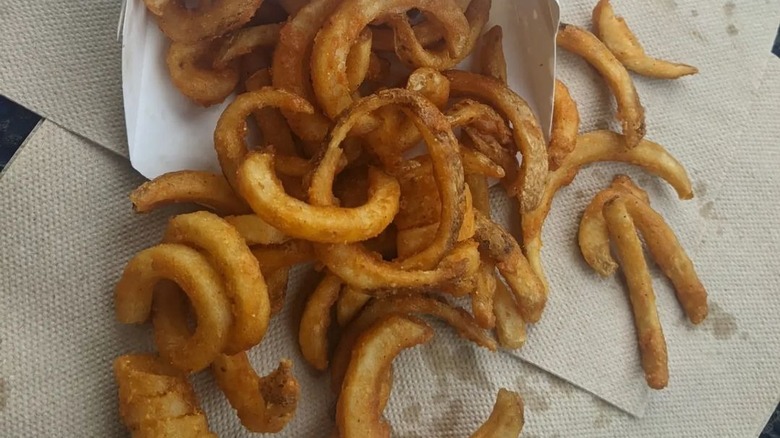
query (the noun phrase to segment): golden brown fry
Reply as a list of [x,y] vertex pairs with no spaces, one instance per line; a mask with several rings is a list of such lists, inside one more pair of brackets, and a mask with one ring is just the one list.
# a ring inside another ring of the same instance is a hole
[[415,8],[434,17],[442,29],[447,50],[454,54],[463,53],[468,33],[469,24],[461,10],[453,2],[442,2],[438,0],[390,0],[379,2],[372,0],[343,0],[338,6],[318,33],[312,52],[311,65],[311,79],[317,99],[325,114],[331,119],[335,119],[353,103],[345,70],[349,47],[367,25],[377,18],[404,13],[408,10]]
[[482,36],[478,51],[479,55],[478,62],[478,72],[486,76],[492,77],[506,84],[507,82],[507,67],[503,49],[503,32],[501,26],[495,25]]
[[[167,304],[181,312],[155,312],[155,319],[159,320],[159,315],[175,317],[183,313],[185,331],[180,330],[182,324],[175,324],[166,341],[158,343],[158,349],[164,358],[183,371],[192,372],[201,370],[209,365],[219,353],[223,351],[228,340],[233,321],[230,304],[225,293],[223,279],[207,258],[195,249],[179,244],[161,244],[140,252],[128,263],[116,288],[115,297],[116,319],[125,324],[139,324],[145,322],[151,314],[153,297],[156,306],[163,304],[162,295],[172,295],[172,301]],[[195,331],[191,333],[186,324],[186,306],[182,307],[176,300],[181,301],[177,294],[179,286],[187,296],[197,320]],[[162,280],[171,280],[178,285],[171,294],[154,293],[155,287]],[[160,335],[162,330],[156,329],[156,334]]]
[[464,14],[469,25],[469,29],[465,39],[464,47],[455,53],[447,48],[433,49],[427,49],[418,41],[414,31],[405,14],[391,15],[387,20],[388,24],[395,30],[395,53],[401,61],[411,68],[426,67],[441,70],[452,68],[460,62],[473,51],[485,25],[488,21],[492,0],[471,0]]
[[256,245],[280,244],[290,240],[290,237],[285,235],[255,215],[241,215],[237,216],[228,216],[223,219],[235,228],[249,246]]
[[351,48],[347,60],[346,72],[348,79],[350,93],[356,92],[367,76],[369,68],[371,55],[371,39],[372,37],[370,29],[366,28],[358,37],[356,41]]
[[517,301],[524,319],[529,322],[534,323],[540,320],[547,298],[543,283],[537,276],[524,256],[517,242],[509,232],[480,213],[476,213],[475,217],[476,229],[475,239],[479,242],[481,252],[495,263],[499,271],[507,282]]
[[693,197],[692,185],[685,169],[673,156],[660,145],[644,139],[633,149],[628,150],[624,148],[624,137],[611,131],[594,131],[578,136],[576,149],[570,154],[561,167],[548,176],[542,200],[539,206],[521,217],[523,244],[525,254],[534,271],[545,285],[545,289],[549,290],[541,263],[541,236],[543,224],[551,208],[553,197],[561,187],[570,184],[581,167],[597,162],[614,161],[636,165],[668,182],[676,191],[680,199],[689,199]]
[[521,433],[524,423],[524,404],[520,394],[500,388],[493,409],[489,417],[483,425],[471,435],[471,438],[517,438]]
[[491,106],[469,99],[462,99],[451,106],[446,112],[447,119],[453,127],[461,127],[468,126],[473,129],[484,135],[488,135],[495,139],[499,144],[508,144],[512,139],[510,130],[503,118]]
[[635,35],[628,26],[623,17],[616,16],[609,0],[600,0],[593,11],[592,20],[594,32],[605,45],[626,68],[641,75],[661,79],[677,79],[683,76],[697,74],[699,69],[690,65],[675,63],[651,57],[647,55]]
[[343,327],[350,323],[359,313],[372,297],[368,294],[364,293],[360,290],[346,284],[342,289],[340,296],[336,304],[337,323],[342,327]]
[[[358,242],[377,236],[391,223],[399,207],[400,187],[394,178],[375,168],[369,172],[369,198],[364,205],[352,208],[343,208],[321,203],[312,205],[289,196],[274,171],[274,156],[269,153],[257,153],[253,152],[243,162],[238,169],[237,178],[238,190],[259,217],[289,236],[324,243],[343,243]],[[334,167],[338,168],[338,162]]]
[[260,342],[268,326],[270,313],[267,289],[256,258],[252,254],[243,238],[228,222],[208,212],[197,212],[172,217],[162,240],[166,243],[184,244],[204,251],[215,268],[220,272],[225,284],[225,293],[231,305],[233,317],[233,324],[224,350],[228,355],[249,349]]
[[507,288],[502,281],[497,279],[493,305],[493,310],[495,317],[495,327],[496,335],[499,345],[508,349],[518,349],[522,347],[526,340],[526,334],[525,321],[513,295]]
[[151,13],[156,16],[157,22],[163,33],[175,42],[190,43],[212,39],[239,28],[250,21],[252,17],[260,6],[263,0],[226,0],[214,2],[201,2],[193,11],[187,8],[186,2],[178,0],[144,0],[145,4]]
[[401,289],[423,291],[436,289],[461,280],[477,272],[480,260],[476,243],[467,240],[456,245],[434,269],[426,270],[404,269],[399,262],[382,260],[378,254],[370,252],[360,244],[342,245],[316,245],[315,250],[319,260],[348,284],[361,289],[373,296],[387,295],[388,290]]
[[461,71],[451,70],[444,73],[449,79],[451,83],[451,92],[453,96],[473,97],[491,105],[511,123],[516,147],[523,157],[517,182],[520,188],[519,198],[522,212],[529,211],[535,208],[540,202],[546,176],[548,163],[545,140],[538,121],[524,100],[496,79]]
[[273,271],[284,268],[289,268],[295,265],[308,262],[314,260],[314,251],[311,243],[304,240],[293,239],[278,245],[255,246],[251,248],[252,253],[258,261],[262,272],[266,275]]
[[[261,88],[261,89],[241,94],[224,110],[218,121],[214,134],[214,142],[217,155],[223,173],[232,187],[237,190],[236,174],[240,165],[248,153],[248,149],[244,138],[247,128],[246,118],[255,111],[268,107],[273,107],[303,113],[313,113],[313,108],[309,103],[296,95],[283,90],[270,88]],[[246,193],[241,195],[246,197]]]
[[236,63],[231,63],[222,68],[203,67],[211,65],[211,55],[215,45],[220,43],[212,41],[203,41],[194,43],[171,43],[166,54],[166,63],[172,82],[181,93],[199,105],[206,107],[222,102],[234,91],[240,78],[240,72]]
[[598,273],[603,276],[611,276],[617,269],[617,262],[612,258],[607,227],[603,214],[603,206],[607,201],[623,194],[627,194],[637,198],[649,204],[649,198],[646,192],[633,184],[629,177],[622,175],[616,175],[608,188],[598,193],[587,207],[583,213],[578,234],[578,242],[584,258],[589,265]]
[[641,244],[632,220],[622,199],[618,197],[604,203],[604,213],[611,239],[614,242],[627,283],[632,307],[644,372],[648,386],[654,389],[662,389],[667,386],[669,377],[666,343],[657,313],[651,277],[646,264]]
[[477,286],[471,293],[471,303],[472,313],[475,319],[480,326],[488,329],[495,327],[495,316],[493,312],[494,304],[494,295],[496,291],[497,281],[494,274],[495,268],[491,261],[483,259],[479,269],[476,275],[477,281]]
[[505,176],[501,182],[506,191],[508,196],[515,196],[519,189],[517,185],[520,166],[515,153],[502,146],[494,137],[480,133],[479,131],[472,127],[467,126],[462,128],[463,135],[461,141],[463,146],[476,150],[487,157],[493,162],[497,164],[503,169]]
[[647,194],[637,186],[626,176],[618,175],[610,186],[598,194],[587,207],[580,224],[579,242],[583,255],[590,266],[603,275],[611,275],[617,266],[610,254],[608,231],[602,211],[605,202],[619,196],[625,203],[628,211],[645,240],[651,255],[666,276],[672,281],[678,299],[692,323],[697,324],[705,319],[708,312],[707,293],[696,273],[693,265],[672,231],[660,215],[651,208]]
[[498,164],[494,162],[488,157],[480,152],[470,148],[462,147],[460,150],[461,159],[463,163],[464,171],[471,174],[474,174],[497,179],[503,179],[506,175],[504,169]]
[[327,273],[318,285],[312,292],[306,302],[301,319],[299,328],[298,339],[301,352],[306,361],[316,369],[322,371],[328,368],[328,332],[331,322],[331,311],[339,296],[342,286],[341,280],[331,273]]
[[183,373],[164,363],[159,357],[147,354],[134,354],[117,357],[113,365],[114,373],[119,389],[119,411],[123,422],[132,432],[134,436],[145,437],[172,436],[176,434],[191,433],[195,436],[216,436],[210,434],[206,418],[200,407],[194,391]]
[[337,405],[336,419],[340,435],[345,438],[372,437],[378,438],[390,436],[390,426],[383,420],[379,407],[382,382],[395,357],[403,350],[428,341],[433,337],[434,331],[419,319],[392,315],[379,321],[362,333],[355,346],[344,379]]
[[598,71],[604,79],[614,95],[617,103],[617,119],[621,122],[626,148],[633,148],[640,142],[645,135],[646,130],[644,109],[641,104],[639,97],[632,80],[626,69],[597,37],[581,27],[565,23],[561,23],[557,37],[557,45],[562,48],[578,55],[584,59]]
[[[419,94],[403,89],[382,90],[375,94],[361,99],[342,117],[331,132],[330,139],[311,181],[309,196],[313,204],[332,208],[333,202],[332,188],[335,177],[335,163],[341,155],[340,144],[354,125],[358,122],[363,115],[389,105],[400,105],[415,121],[425,141],[432,163],[441,201],[440,226],[432,243],[424,250],[399,262],[400,267],[411,269],[431,269],[438,264],[456,242],[457,234],[462,224],[466,198],[462,164],[459,158],[458,144],[445,117],[431,102]],[[365,287],[349,281],[339,274],[347,283],[360,287]],[[347,225],[354,227],[357,222],[353,221]]]
[[[287,122],[278,108],[265,107],[253,111],[254,118],[260,131],[260,134],[264,140],[264,144],[273,148],[284,156],[290,156],[291,160],[297,158],[298,150]],[[264,87],[271,85],[271,74],[267,67],[256,72],[245,81],[245,87],[247,91],[257,91]],[[286,175],[290,175],[290,173],[284,171],[277,165],[277,171]]]
[[568,89],[564,83],[556,79],[555,87],[552,126],[550,139],[550,143],[548,148],[549,166],[550,171],[556,170],[573,150],[576,146],[580,123],[580,118],[578,109],[576,103],[570,94]]
[[211,368],[213,374],[218,385],[223,392],[244,426],[251,432],[260,433],[276,433],[281,431],[294,417],[297,406],[300,390],[298,383],[292,374],[292,362],[286,359],[281,361],[279,367],[267,376],[259,377],[252,367],[246,354],[242,352],[233,356],[221,355],[215,360]]
[[272,47],[276,45],[278,41],[281,24],[268,24],[244,28],[232,33],[221,42],[213,61],[214,68],[221,69],[228,67],[232,61],[244,55],[248,54],[261,47]]
[[[274,52],[272,68],[273,73],[273,86],[290,91],[302,97],[311,103],[316,104],[316,99],[312,88],[310,76],[311,69],[310,64],[312,49],[316,35],[341,0],[313,0],[304,5],[302,0],[284,0],[295,2],[295,9],[302,6],[280,31],[280,39]],[[330,127],[330,121],[321,111],[315,110],[310,114],[283,110],[282,112],[296,135],[306,142],[314,142],[318,144],[325,139]]]
[[290,268],[286,267],[271,269],[262,269],[262,266],[260,266],[266,281],[270,304],[270,312],[272,317],[276,315],[282,311],[284,307],[287,289]]
[[138,213],[147,213],[158,208],[177,203],[194,203],[202,205],[220,214],[243,214],[251,211],[242,199],[238,197],[223,176],[209,172],[199,171],[179,171],[167,173],[143,184],[134,190],[130,195],[134,211]]
[[331,364],[331,380],[334,391],[339,391],[357,338],[369,327],[385,316],[397,314],[402,315],[430,315],[442,320],[455,329],[460,336],[470,340],[476,344],[492,351],[496,349],[496,343],[479,325],[470,314],[461,308],[453,306],[442,299],[430,296],[412,295],[396,295],[370,301],[359,315],[343,330],[341,338],[333,354]]

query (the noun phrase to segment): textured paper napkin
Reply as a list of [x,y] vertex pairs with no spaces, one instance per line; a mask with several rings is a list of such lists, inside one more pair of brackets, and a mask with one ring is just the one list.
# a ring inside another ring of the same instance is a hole
[[[756,114],[749,106],[760,79],[779,12],[778,2],[725,2],[722,6],[681,0],[643,5],[632,4],[629,12],[614,3],[619,12],[625,13],[650,53],[690,62],[702,68],[701,76],[673,83],[637,79],[637,86],[648,111],[649,137],[667,146],[688,168],[700,197],[681,204],[662,183],[639,175],[638,181],[650,190],[654,205],[662,210],[700,267],[703,238],[714,222],[723,226],[715,199],[733,181],[727,170],[735,152],[754,146],[739,130],[771,122],[772,113]],[[607,183],[616,167],[600,167],[585,171],[569,189],[564,190],[556,200],[545,234],[545,262],[553,289],[544,321],[531,330],[531,339],[520,355],[631,412],[642,415],[648,397],[641,377],[625,291],[613,280],[602,281],[584,268],[574,244],[578,216],[592,194]],[[58,52],[30,37],[30,33],[53,32],[51,14],[82,20],[72,2],[48,2],[48,9],[12,0],[4,11],[21,28],[27,25],[27,38],[6,31],[17,45],[0,45],[1,59],[38,68],[24,76],[4,62],[0,67],[0,91],[91,139],[111,132],[108,114],[93,103],[94,88],[109,90],[105,80],[111,67],[94,61],[104,39],[80,37],[67,44],[69,32],[83,32],[84,27],[56,26],[59,37],[47,36]],[[72,288],[54,291],[56,276],[83,273],[93,256],[101,265],[112,264],[113,271],[102,274],[103,285],[80,286],[77,297],[94,297],[94,290],[110,290],[122,265],[141,245],[139,240],[133,245],[116,238],[97,244],[96,250],[118,253],[67,252],[68,266],[32,263],[52,254],[30,243],[42,238],[36,234],[6,234],[0,272],[8,272],[12,265],[26,270],[20,284],[3,291],[3,297],[22,298],[22,308],[45,305],[28,295],[32,291],[73,301]],[[670,416],[678,414],[656,404],[684,390],[694,394],[700,390],[686,379],[708,379],[707,371],[724,372],[721,367],[702,371],[686,365],[693,357],[678,348],[684,345],[699,351],[708,329],[688,330],[665,282],[656,283],[662,320],[669,341],[672,376],[671,389],[653,395],[652,411],[662,409]],[[41,168],[36,159],[30,164],[39,184],[55,189],[61,203],[78,204],[77,196],[87,196],[102,208],[112,206],[121,215],[125,194],[137,181],[109,192],[92,192],[96,174],[104,173],[121,180],[118,169],[113,173],[93,167],[107,164],[97,159],[98,153],[82,151],[70,167]],[[568,82],[584,116],[586,130],[598,126],[611,119],[610,99],[600,80],[581,62],[563,53],[560,62],[560,75]],[[74,248],[72,224],[62,225],[62,212],[48,212],[38,220],[55,227],[43,233],[60,250]],[[700,269],[714,302],[726,310],[720,295],[752,293],[756,288],[738,287],[745,279],[724,288],[713,281],[703,265]],[[593,2],[578,0],[564,3],[563,20],[585,25]],[[109,214],[83,226],[93,233],[102,233],[124,222]],[[78,147],[79,142],[60,133],[61,138],[45,152],[58,156]],[[499,373],[502,362],[513,375],[527,368],[510,358],[490,357],[489,368]],[[32,184],[15,186],[21,200],[46,201]],[[103,71],[91,84],[70,71],[83,64]],[[62,182],[76,177],[88,191],[62,192]],[[139,234],[149,224],[135,217],[126,227]],[[709,349],[706,358],[733,357],[730,350]],[[47,361],[60,355],[45,347],[33,351]],[[3,221],[30,226],[40,226],[38,222],[3,216]],[[59,90],[56,103],[37,91],[46,88]],[[35,251],[19,260],[12,243]],[[741,317],[753,325],[764,322],[746,311]],[[713,327],[723,327],[717,308],[713,306]],[[732,268],[721,254],[717,265],[722,271]],[[727,370],[735,373],[743,367],[741,362],[733,362]],[[733,415],[758,411],[753,403]],[[106,90],[100,98],[109,101],[117,96]],[[17,213],[26,214],[29,205],[18,204]],[[99,316],[111,327],[110,312]],[[741,265],[735,265],[741,276],[750,273]],[[494,394],[485,394],[483,412]],[[158,235],[159,231],[142,242],[150,245]],[[730,243],[746,245],[752,241],[735,239]],[[98,49],[84,50],[86,39]],[[752,375],[752,368],[747,368],[738,376]],[[93,117],[68,118],[72,114],[85,114]],[[59,63],[53,61],[58,53],[66,58]],[[696,405],[695,399],[682,397],[686,403]],[[116,354],[112,347],[102,357]],[[475,399],[475,390],[468,395],[465,400]],[[107,148],[117,144],[100,140]],[[37,282],[45,280],[52,282],[43,287]],[[5,325],[3,335],[14,331]],[[103,217],[113,218],[111,223],[103,223]],[[84,4],[82,15],[91,15]],[[671,408],[682,410],[682,401]],[[106,9],[97,2],[94,10]],[[50,176],[41,180],[45,169]],[[55,88],[50,82],[60,79]]]
[[[710,436],[733,437],[755,436],[768,418],[780,393],[780,337],[780,298],[777,294],[780,235],[777,226],[780,193],[779,152],[780,125],[773,123],[780,99],[780,61],[773,57],[762,86],[745,94],[753,122],[723,133],[726,144],[740,144],[724,157],[723,172],[730,180],[706,207],[712,219],[706,223],[693,256],[712,293],[712,313],[703,327],[669,339],[673,381],[669,388],[656,394],[645,418],[637,419],[547,373],[507,355],[491,354],[455,338],[448,329],[436,324],[437,336],[429,345],[408,351],[397,360],[394,391],[386,413],[399,437],[464,437],[485,418],[499,386],[522,391],[526,404],[526,426],[523,437],[579,436],[686,437]],[[138,250],[154,243],[162,232],[167,211],[141,217],[132,214],[125,194],[143,180],[125,161],[47,121],[43,123],[0,178],[0,273],[0,409],[0,435],[11,437],[123,436],[117,416],[115,387],[110,372],[110,361],[118,354],[150,348],[149,327],[124,327],[113,321],[112,289],[127,259]],[[252,361],[259,370],[266,373],[280,357],[293,357],[304,394],[295,419],[280,436],[294,437],[325,436],[332,426],[333,402],[326,379],[310,372],[297,352],[292,318],[300,299],[294,299],[284,314],[274,320],[264,344],[252,352]],[[242,431],[230,408],[206,377],[195,382],[213,429],[224,437],[251,436]],[[681,322],[661,313],[667,330]],[[665,294],[659,289],[660,308]]]

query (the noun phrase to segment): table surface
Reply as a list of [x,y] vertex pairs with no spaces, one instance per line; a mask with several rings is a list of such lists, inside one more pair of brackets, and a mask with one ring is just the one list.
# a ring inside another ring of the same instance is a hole
[[[40,116],[16,103],[0,95],[0,171],[8,163],[30,133],[41,120]],[[759,438],[780,438],[780,405],[778,405],[761,434]],[[780,57],[780,28],[772,49],[773,53]]]

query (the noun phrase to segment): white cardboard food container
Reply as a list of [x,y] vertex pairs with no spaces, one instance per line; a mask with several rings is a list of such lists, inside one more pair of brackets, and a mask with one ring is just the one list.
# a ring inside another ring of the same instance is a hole
[[[199,107],[180,94],[171,82],[164,61],[164,53],[168,43],[141,1],[126,1],[120,24],[122,40],[122,66],[124,105],[130,158],[133,167],[147,178],[153,178],[167,172],[187,169],[219,171],[212,141],[214,128],[218,118],[230,98],[225,103],[207,108]],[[557,0],[494,0],[487,29],[495,25],[501,25],[504,32],[504,46],[507,63],[509,86],[528,102],[537,115],[545,132],[550,130],[555,72],[555,37],[559,21],[559,6]],[[470,60],[466,59],[460,67],[467,69]]]

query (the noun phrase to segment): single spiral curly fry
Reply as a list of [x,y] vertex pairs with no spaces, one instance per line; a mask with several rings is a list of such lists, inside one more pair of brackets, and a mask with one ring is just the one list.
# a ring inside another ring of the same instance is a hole
[[260,378],[254,370],[245,352],[233,356],[219,355],[212,365],[211,370],[218,385],[237,414],[241,422],[249,431],[257,433],[278,433],[292,420],[295,414],[300,394],[300,387],[292,372],[292,362],[286,359],[281,361],[277,369],[268,375]]
[[176,88],[184,95],[199,105],[206,107],[222,102],[234,91],[240,79],[240,73],[237,62],[226,63],[219,68],[213,67],[213,51],[220,43],[216,41],[203,41],[192,43],[172,42],[166,53],[166,63],[171,80]]
[[247,350],[260,342],[268,326],[270,314],[268,292],[257,260],[253,255],[240,233],[226,221],[208,212],[197,212],[174,217],[170,220],[162,242],[182,244],[198,248],[207,254],[212,264],[220,273],[225,284],[225,293],[230,302],[234,321],[224,351],[227,355]]
[[[392,369],[392,361],[404,350],[429,341],[434,335],[433,330],[424,322],[414,317],[393,315],[381,318],[362,332],[356,342],[345,376],[337,404],[336,419],[340,436],[347,438],[369,437],[390,437],[391,427],[382,418],[386,398],[382,399],[387,381],[392,382],[392,375],[387,375]],[[518,394],[502,389],[499,393],[493,410],[489,418],[472,436],[478,438],[489,437],[500,438],[517,437],[520,433],[524,424],[522,400]]]
[[[204,369],[222,352],[227,344],[233,319],[222,278],[206,257],[196,250],[187,246],[178,244],[161,244],[142,251],[129,261],[116,287],[115,298],[116,319],[125,324],[140,324],[150,318],[155,288],[162,280],[171,280],[177,284],[171,293],[156,294],[163,296],[178,292],[178,287],[186,294],[198,323],[193,333],[189,333],[184,315],[184,330],[178,330],[165,336],[166,342],[159,342],[158,346],[161,356],[183,372],[194,372]],[[158,337],[162,333],[156,329]],[[162,303],[158,298],[153,301]]]
[[[368,201],[362,206],[351,208],[342,208],[331,205],[309,204],[289,196],[273,170],[273,155],[269,153],[251,153],[238,169],[238,190],[259,217],[287,235],[315,242],[330,243],[343,243],[363,241],[379,234],[389,225],[398,210],[400,191],[397,180],[373,167],[369,173],[370,184]],[[334,166],[337,169],[339,156]]]

